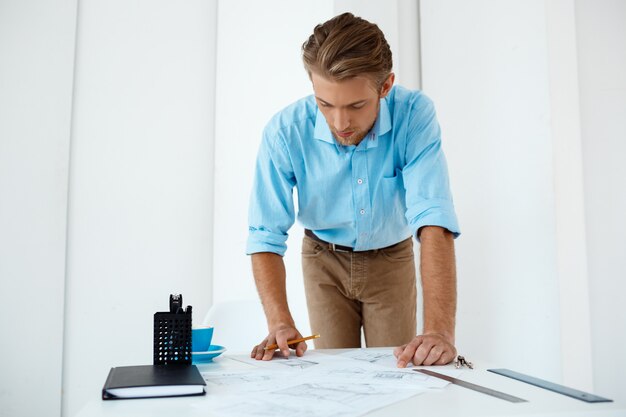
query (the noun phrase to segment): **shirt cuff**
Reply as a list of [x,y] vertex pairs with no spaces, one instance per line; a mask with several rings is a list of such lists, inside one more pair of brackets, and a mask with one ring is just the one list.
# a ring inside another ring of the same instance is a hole
[[274,233],[266,230],[250,227],[246,250],[247,255],[263,252],[273,252],[283,257],[287,249],[286,240],[287,242],[288,235],[284,234]]
[[446,229],[452,233],[455,239],[460,236],[460,230],[452,202],[448,200],[440,199],[430,199],[422,202],[410,212],[407,212],[407,219],[414,235],[417,239],[417,232],[421,227],[428,226],[438,226]]

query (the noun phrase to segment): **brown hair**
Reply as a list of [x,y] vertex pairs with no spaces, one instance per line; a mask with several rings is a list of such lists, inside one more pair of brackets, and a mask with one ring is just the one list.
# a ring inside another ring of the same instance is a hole
[[373,80],[376,87],[380,88],[391,72],[392,66],[392,53],[383,33],[378,26],[350,13],[343,13],[315,27],[313,33],[302,46],[302,56],[305,68],[310,76],[312,72],[333,80],[341,80],[350,78],[360,75],[367,75]]

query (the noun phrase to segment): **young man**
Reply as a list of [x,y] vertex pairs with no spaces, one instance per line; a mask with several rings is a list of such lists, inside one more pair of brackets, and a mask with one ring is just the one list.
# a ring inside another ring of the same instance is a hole
[[[456,280],[453,239],[459,232],[448,183],[447,167],[441,148],[440,131],[432,102],[420,92],[393,86],[392,55],[383,34],[377,26],[347,12],[317,26],[302,48],[304,64],[312,83],[314,95],[301,99],[275,115],[265,129],[258,156],[249,214],[249,234],[247,253],[252,255],[253,272],[268,322],[269,335],[251,351],[251,358],[270,360],[275,352],[263,348],[275,342],[284,355],[290,354],[287,341],[302,337],[295,325],[287,304],[283,256],[286,250],[287,233],[295,219],[293,188],[297,188],[299,222],[306,228],[302,248],[303,276],[312,331],[323,335],[315,343],[317,348],[360,347],[362,326],[367,346],[394,346],[399,368],[411,362],[417,365],[448,364],[456,355],[454,341],[456,302]],[[420,260],[424,305],[424,329],[416,337],[416,276],[412,236],[420,241]],[[307,346],[303,341],[295,346],[297,356],[303,356]]]

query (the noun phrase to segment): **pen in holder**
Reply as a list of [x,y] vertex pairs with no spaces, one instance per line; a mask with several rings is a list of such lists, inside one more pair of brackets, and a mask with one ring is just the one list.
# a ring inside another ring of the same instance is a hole
[[169,301],[170,312],[156,312],[154,315],[153,360],[153,365],[171,365],[175,364],[188,365],[192,363],[191,345],[192,325],[192,306],[187,306],[186,311],[183,307],[182,295],[178,294],[171,294]]

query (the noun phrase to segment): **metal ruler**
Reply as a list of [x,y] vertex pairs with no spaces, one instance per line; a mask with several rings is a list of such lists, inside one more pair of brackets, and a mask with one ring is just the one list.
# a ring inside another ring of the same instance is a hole
[[453,384],[476,391],[485,394],[504,400],[515,403],[527,402],[527,400],[520,398],[498,391],[478,385],[449,376],[425,369],[415,369],[415,371],[420,372],[427,375],[445,380]]
[[567,396],[590,403],[603,402],[612,402],[612,400],[564,386],[541,379],[520,373],[507,369],[488,369],[488,371],[514,379]]

